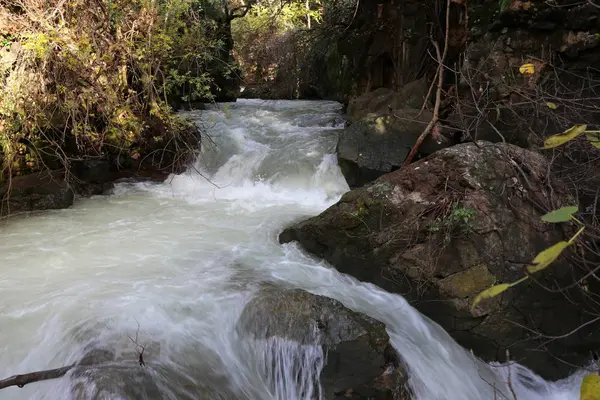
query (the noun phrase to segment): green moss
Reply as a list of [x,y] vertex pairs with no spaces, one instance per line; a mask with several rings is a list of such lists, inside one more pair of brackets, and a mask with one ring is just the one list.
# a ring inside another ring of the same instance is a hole
[[463,298],[477,294],[493,285],[496,281],[496,279],[489,271],[485,264],[481,264],[464,271],[451,275],[441,280],[438,284],[441,290],[452,297]]
[[472,224],[477,214],[477,210],[466,207],[455,201],[452,205],[448,213],[442,217],[436,218],[436,220],[429,224],[427,228],[429,232],[434,234],[441,233],[445,235],[444,242],[449,242],[454,237],[467,235],[472,229]]
[[369,213],[368,205],[367,204],[363,199],[359,199],[356,204],[356,206],[357,210],[355,212],[351,213],[354,217],[362,219],[368,215]]

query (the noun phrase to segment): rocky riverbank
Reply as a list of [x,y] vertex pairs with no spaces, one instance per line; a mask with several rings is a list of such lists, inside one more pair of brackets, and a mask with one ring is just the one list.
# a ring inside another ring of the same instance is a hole
[[[580,326],[593,318],[586,315],[585,305],[590,301],[580,289],[571,284],[585,274],[566,259],[562,259],[533,282],[520,285],[475,309],[471,305],[475,296],[495,283],[513,282],[523,276],[523,269],[540,251],[567,237],[562,226],[544,224],[539,218],[548,210],[567,205],[571,201],[564,187],[547,176],[548,164],[542,155],[511,145],[477,142],[454,146],[437,152],[407,167],[385,175],[368,185],[348,193],[336,204],[320,215],[292,226],[281,233],[280,242],[298,241],[307,251],[328,261],[338,270],[404,296],[420,311],[441,325],[462,345],[487,361],[506,361],[507,355],[547,378],[565,377],[575,365],[585,364],[600,338],[596,329]],[[565,336],[562,340],[546,340]],[[576,329],[579,334],[569,336]]]
[[[591,231],[597,232],[598,149],[582,136],[555,150],[541,151],[544,140],[577,124],[598,127],[597,101],[588,84],[600,76],[589,68],[600,56],[600,9],[591,5],[558,1],[559,7],[541,1],[501,2],[483,0],[470,3],[454,1],[438,5],[436,17],[449,23],[431,45],[431,33],[416,22],[432,19],[427,5],[384,2],[375,14],[375,5],[368,2],[357,11],[359,18],[375,17],[381,28],[373,32],[361,31],[359,26],[349,28],[370,39],[362,57],[353,60],[364,66],[354,93],[338,92],[336,98],[348,99],[348,121],[336,148],[341,170],[353,190],[321,215],[298,223],[281,232],[281,243],[296,241],[307,251],[328,261],[338,270],[401,295],[447,330],[458,342],[485,360],[504,362],[509,358],[530,367],[545,378],[561,378],[590,360],[599,343],[596,305],[597,285],[586,278],[598,261],[596,238],[585,235],[547,270],[474,309],[470,308],[475,295],[495,284],[513,282],[523,277],[536,255],[559,241],[568,239],[575,229],[569,224],[545,224],[539,218],[549,211],[567,205],[578,206],[577,220]],[[414,69],[420,54],[442,57],[441,44],[447,44],[441,80],[436,81],[435,60],[428,71]],[[408,155],[429,122],[433,127],[417,151],[414,164],[404,165]],[[338,44],[350,41],[350,36],[337,38]],[[402,42],[402,51],[391,46]]]
[[193,129],[188,136],[181,136],[182,142],[176,142],[170,143],[168,148],[152,149],[142,154],[137,153],[134,157],[124,155],[116,159],[109,160],[105,158],[86,160],[75,160],[68,163],[69,169],[46,169],[33,173],[9,178],[0,185],[0,218],[25,212],[67,208],[72,205],[76,197],[87,197],[93,195],[100,195],[112,189],[114,182],[120,179],[129,178],[140,180],[163,181],[169,174],[183,172],[196,153],[194,150],[200,146],[200,133],[197,129]]

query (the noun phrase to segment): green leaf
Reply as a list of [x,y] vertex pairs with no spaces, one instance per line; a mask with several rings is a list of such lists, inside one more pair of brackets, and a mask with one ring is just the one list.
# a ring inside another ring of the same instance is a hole
[[580,389],[580,400],[600,400],[600,375],[594,374],[589,375],[585,376],[582,382]]
[[561,133],[553,135],[547,138],[544,142],[543,149],[548,149],[557,147],[573,139],[578,136],[582,133],[587,129],[587,125],[576,125],[572,127]]
[[556,110],[558,107],[555,103],[551,102],[547,102],[546,105],[549,108],[553,110]]
[[587,133],[587,135],[586,136],[588,140],[594,147],[599,148],[600,148],[600,134],[595,132],[591,133]]
[[578,206],[567,206],[569,207],[564,207],[553,211],[542,216],[541,219],[542,221],[552,223],[565,222],[569,221],[572,215],[578,211]]
[[501,284],[495,285],[483,291],[476,296],[474,300],[472,306],[473,310],[482,300],[492,298],[509,289],[513,285],[504,283],[506,284]]
[[556,260],[559,256],[571,243],[564,241],[562,241],[557,243],[549,248],[541,252],[536,256],[531,265],[527,267],[528,273],[534,273],[540,271],[548,267],[552,262]]

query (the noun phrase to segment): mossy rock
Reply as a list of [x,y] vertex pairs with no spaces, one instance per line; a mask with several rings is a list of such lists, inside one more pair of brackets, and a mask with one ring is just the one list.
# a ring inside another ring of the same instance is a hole
[[[478,293],[496,283],[511,283],[523,277],[525,267],[540,252],[567,237],[564,225],[541,222],[542,211],[568,205],[570,200],[565,187],[558,180],[547,181],[548,162],[541,154],[512,145],[479,141],[458,145],[443,149],[406,167],[384,175],[371,183],[345,194],[340,201],[319,215],[285,229],[279,237],[281,243],[298,241],[305,250],[326,260],[341,272],[404,296],[420,311],[442,326],[461,344],[485,360],[505,362],[507,348],[515,359],[547,378],[561,378],[571,371],[557,357],[575,363],[586,362],[587,349],[600,339],[600,329],[586,328],[586,336],[570,337],[547,344],[545,353],[531,351],[540,345],[539,338],[530,336],[531,330],[541,329],[549,336],[560,336],[580,327],[582,321],[588,320],[584,311],[588,296],[572,284],[574,278],[586,274],[563,257],[536,278],[541,285],[525,282],[472,309],[471,304]],[[568,291],[573,301],[565,301],[561,287],[572,287]],[[430,228],[445,221],[446,225],[436,232]],[[544,288],[554,288],[552,293]]]
[[[389,337],[383,324],[365,315],[350,310],[337,301],[323,296],[314,295],[302,290],[286,290],[267,286],[245,307],[238,324],[238,331],[255,339],[267,339],[276,337],[293,341],[302,344],[321,345],[326,356],[326,362],[321,375],[321,381],[325,394],[325,399],[334,399],[340,393],[351,392],[363,398],[393,396],[406,381],[406,373],[401,369],[399,356],[391,345]],[[382,384],[381,377],[387,367],[395,370],[387,384]],[[399,395],[395,399],[406,398]]]

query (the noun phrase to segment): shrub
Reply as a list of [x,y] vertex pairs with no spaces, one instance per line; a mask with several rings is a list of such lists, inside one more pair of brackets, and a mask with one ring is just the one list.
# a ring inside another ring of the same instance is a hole
[[[175,97],[185,100],[210,99],[213,79],[206,65],[213,60],[222,45],[218,39],[216,22],[205,18],[199,3],[189,0],[75,0],[59,3],[49,0],[0,0],[0,121],[0,156],[3,168],[2,178],[46,168],[67,167],[72,158],[111,158],[149,160],[158,168],[170,168],[175,160],[184,161],[182,153],[194,149],[197,142],[195,128],[174,114],[167,103]],[[160,157],[146,157],[158,151],[162,153]]]

